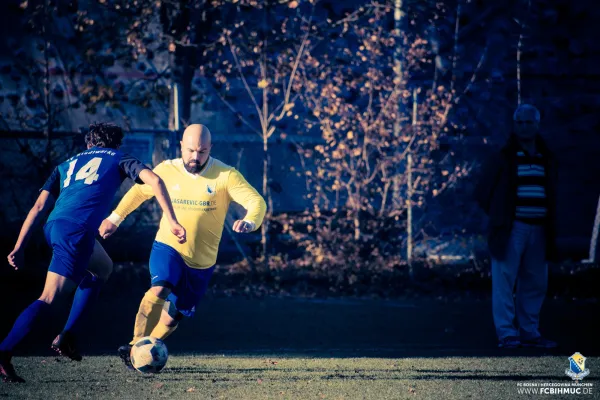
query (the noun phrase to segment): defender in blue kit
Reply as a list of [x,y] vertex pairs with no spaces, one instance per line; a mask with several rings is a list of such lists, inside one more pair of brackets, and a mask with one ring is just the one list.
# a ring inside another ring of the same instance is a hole
[[53,252],[42,295],[21,313],[10,332],[0,345],[0,375],[5,382],[25,382],[17,374],[11,362],[13,350],[36,325],[50,315],[54,305],[65,301],[72,292],[76,291],[68,320],[63,330],[52,343],[52,348],[61,354],[78,361],[82,359],[75,345],[75,337],[82,317],[96,298],[103,282],[98,275],[88,270],[88,265],[93,254],[101,254],[110,261],[94,237],[102,221],[107,215],[114,196],[124,180],[128,177],[138,183],[145,183],[151,186],[162,209],[170,224],[171,231],[181,242],[185,242],[185,229],[177,222],[170,198],[162,180],[140,161],[118,150],[124,136],[121,128],[113,124],[102,123],[91,125],[85,138],[87,149],[57,166],[40,191],[38,199],[26,218],[13,251],[8,256],[9,264],[18,270],[23,266],[24,250],[32,231],[50,208],[54,207],[44,227],[45,237]]

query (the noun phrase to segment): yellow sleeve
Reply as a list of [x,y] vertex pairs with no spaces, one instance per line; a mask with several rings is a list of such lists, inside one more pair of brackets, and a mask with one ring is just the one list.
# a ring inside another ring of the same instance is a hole
[[122,220],[126,218],[129,214],[139,207],[142,203],[154,196],[154,194],[150,186],[145,184],[141,185],[136,183],[125,195],[119,203],[113,213],[118,215]]
[[[135,184],[125,195],[119,203],[111,216],[111,218],[117,219],[118,224],[128,216],[128,215],[140,206],[144,202],[154,196],[152,188],[146,184]],[[153,172],[160,176],[161,171],[163,168],[162,163],[154,168]]]
[[231,199],[239,204],[248,211],[244,220],[254,223],[255,230],[261,225],[267,209],[265,201],[261,195],[247,182],[240,172],[232,168],[228,177],[227,188],[228,193]]

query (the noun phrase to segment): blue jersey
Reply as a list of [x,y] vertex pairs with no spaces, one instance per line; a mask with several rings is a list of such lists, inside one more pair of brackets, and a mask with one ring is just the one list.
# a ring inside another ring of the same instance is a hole
[[139,183],[143,183],[138,176],[142,170],[148,168],[140,161],[133,157],[113,149],[98,147],[93,147],[69,159],[56,167],[51,175],[42,188],[50,192],[57,200],[54,208],[47,221],[60,219],[68,220],[92,230],[97,230],[103,220],[107,215],[113,199],[123,180],[128,177]]

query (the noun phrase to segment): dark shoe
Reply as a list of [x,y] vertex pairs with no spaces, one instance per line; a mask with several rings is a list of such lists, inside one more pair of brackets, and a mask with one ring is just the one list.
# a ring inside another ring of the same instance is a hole
[[118,354],[121,359],[125,365],[128,369],[133,370],[134,368],[131,361],[131,353],[132,345],[127,344],[118,348]]
[[523,347],[534,348],[550,349],[558,347],[558,346],[557,342],[552,341],[542,337],[543,336],[539,336],[539,337],[532,339],[526,340],[522,340],[521,342]]
[[512,349],[517,348],[521,346],[521,342],[518,337],[509,336],[499,340],[498,346],[499,348]]
[[23,383],[26,381],[17,375],[13,365],[12,366],[11,360],[12,356],[6,352],[0,352],[0,376],[4,382],[17,383]]
[[52,349],[61,355],[69,358],[75,361],[81,361],[82,357],[77,349],[76,345],[76,341],[74,336],[68,332],[63,332],[56,337],[52,343],[51,348]]

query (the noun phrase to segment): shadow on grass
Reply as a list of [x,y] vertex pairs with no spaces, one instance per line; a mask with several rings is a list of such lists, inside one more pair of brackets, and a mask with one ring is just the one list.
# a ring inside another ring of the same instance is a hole
[[[166,342],[171,354],[180,355],[191,354],[195,356],[220,354],[263,357],[267,355],[293,357],[331,358],[366,357],[397,358],[420,357],[510,357],[569,356],[578,351],[587,357],[600,355],[599,331],[595,320],[600,313],[598,302],[581,302],[549,299],[545,303],[541,318],[541,331],[547,337],[560,343],[561,347],[555,350],[523,349],[497,349],[489,300],[465,298],[454,300],[438,300],[426,297],[416,297],[393,300],[380,300],[351,298],[323,299],[291,298],[287,297],[248,298],[243,296],[221,297],[209,293],[197,308],[195,317],[181,321],[180,327]],[[146,288],[141,284],[125,288],[118,286],[107,287],[95,308],[85,322],[80,337],[80,347],[84,355],[116,355],[116,349],[131,339],[135,315]],[[1,281],[0,287],[3,298],[3,316],[0,320],[0,337],[4,337],[21,311],[40,294],[30,288],[26,291]],[[34,332],[17,350],[16,355],[50,355],[48,348],[53,338],[62,328],[67,316],[67,309],[55,316],[51,324]]]
[[[297,382],[311,380],[387,381],[392,380],[412,381],[417,380],[433,381],[438,380],[495,381],[541,381],[546,382],[564,380],[564,375],[545,375],[539,374],[533,375],[515,374],[510,371],[469,371],[465,373],[457,374],[450,371],[438,371],[416,370],[408,371],[404,369],[369,369],[367,374],[362,370],[349,371],[345,370],[340,372],[325,368],[309,368],[305,369],[291,368],[239,368],[215,369],[196,367],[170,367],[164,373],[152,375],[144,375],[132,372],[131,379],[166,382],[186,382],[192,380],[216,383],[221,382],[254,382],[259,376],[263,381],[278,382]],[[42,383],[89,382],[89,378],[78,376],[72,379],[43,379]],[[593,381],[600,381],[599,377],[586,378],[586,382]]]

